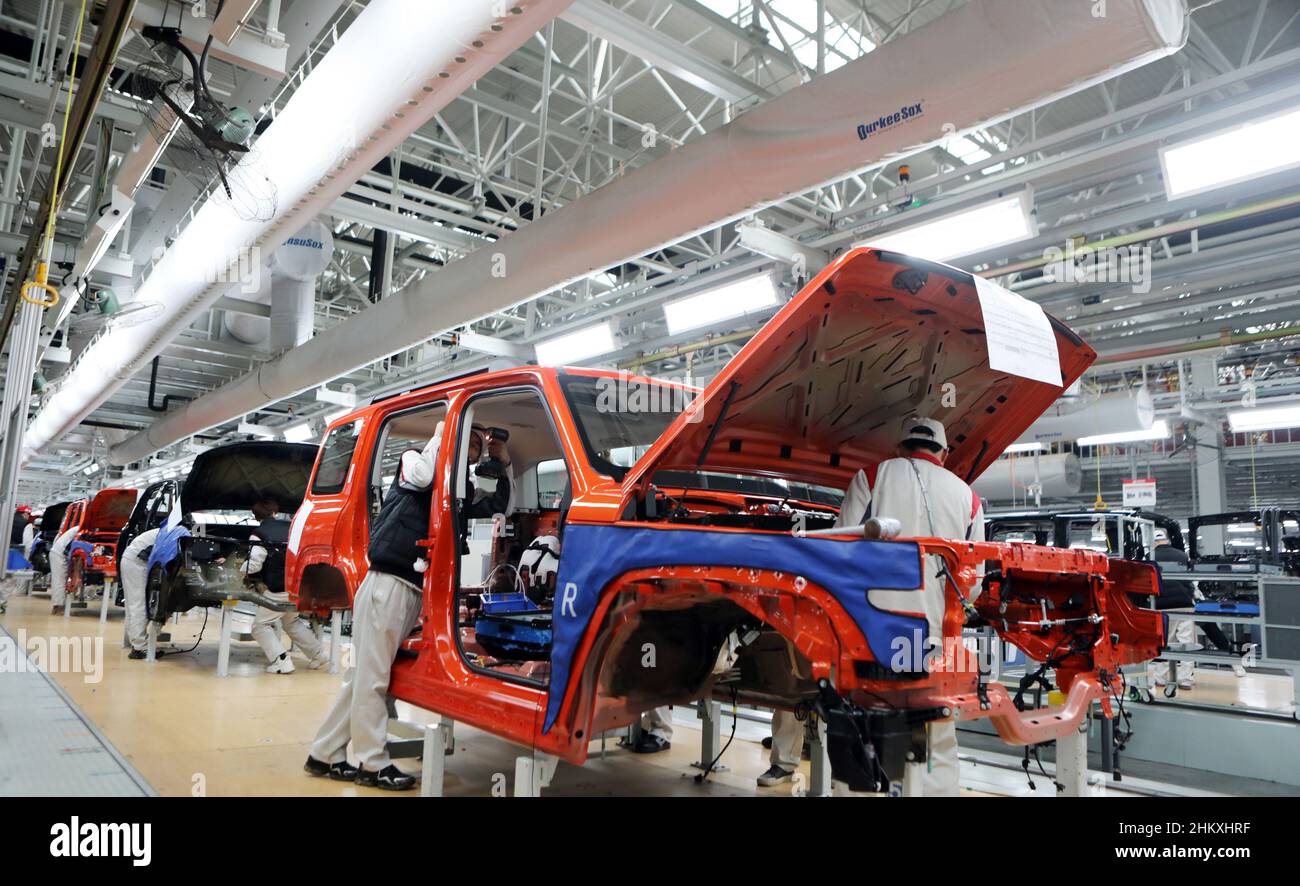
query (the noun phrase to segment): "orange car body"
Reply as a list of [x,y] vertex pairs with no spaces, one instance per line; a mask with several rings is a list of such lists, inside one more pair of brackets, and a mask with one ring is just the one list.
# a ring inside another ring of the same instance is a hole
[[[457,378],[371,404],[334,423],[330,431],[354,438],[346,471],[334,463],[328,491],[310,489],[291,536],[285,582],[303,610],[347,607],[367,569],[369,462],[386,418],[424,404],[444,402],[446,427],[437,460],[421,627],[395,663],[390,691],[400,699],[575,763],[584,761],[591,738],[656,706],[713,696],[781,708],[838,706],[876,713],[924,712],[924,716],[990,717],[1005,740],[1018,744],[1050,740],[1075,727],[1098,698],[1107,714],[1120,686],[1119,666],[1151,659],[1164,643],[1160,615],[1134,607],[1128,595],[1159,593],[1155,570],[1090,552],[933,538],[870,540],[849,535],[810,537],[798,533],[800,514],[828,524],[836,509],[818,501],[696,486],[675,477],[736,476],[810,488],[845,488],[858,469],[892,455],[899,422],[913,413],[943,418],[953,448],[947,466],[966,480],[978,475],[1059,396],[1062,388],[990,369],[980,304],[972,277],[951,267],[860,248],[836,260],[787,303],[621,477],[610,475],[566,392],[571,379],[615,378],[611,371],[525,367]],[[465,456],[459,447],[468,404],[488,391],[535,389],[546,406],[568,469],[572,503],[553,518],[563,524],[563,546],[551,614],[553,634],[544,680],[486,670],[465,628],[465,589],[458,584],[460,545],[453,487]],[[999,635],[1040,661],[1052,657],[1063,705],[1021,712],[1005,690],[962,662],[960,639],[969,611],[957,591]],[[911,668],[890,659],[924,628],[919,603],[909,611],[883,611],[870,603],[868,588],[922,589],[922,559],[942,556],[954,581],[948,593],[942,660]],[[1052,318],[1064,385],[1079,378],[1096,353]],[[715,666],[721,644],[737,630],[759,637],[725,679]],[[658,667],[644,667],[645,649],[660,649]],[[327,441],[316,469],[336,452]]]
[[98,581],[105,577],[116,578],[116,547],[119,533],[129,517],[138,494],[137,489],[110,488],[99,491],[86,505],[82,514],[80,528],[70,549],[71,564],[70,575],[73,581]]

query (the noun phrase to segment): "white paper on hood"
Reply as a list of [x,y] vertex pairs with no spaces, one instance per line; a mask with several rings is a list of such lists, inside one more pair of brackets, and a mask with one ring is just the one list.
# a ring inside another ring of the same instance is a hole
[[990,368],[1061,387],[1062,381],[1056,338],[1047,315],[1039,305],[977,275],[973,275],[984,321]]

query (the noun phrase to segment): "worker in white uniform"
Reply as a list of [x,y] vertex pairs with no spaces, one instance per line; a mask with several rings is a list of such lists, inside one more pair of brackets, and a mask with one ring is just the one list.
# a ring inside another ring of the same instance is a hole
[[641,754],[657,753],[670,749],[673,732],[671,706],[662,706],[643,713],[640,719],[640,735],[631,748],[633,752]]
[[[119,579],[122,585],[125,613],[125,629],[127,641],[131,648],[128,659],[141,660],[147,658],[147,617],[146,596],[148,556],[161,529],[155,528],[141,533],[131,540],[123,551],[118,564]],[[155,657],[162,657],[165,653],[161,650],[156,650]]]
[[25,557],[29,556],[32,546],[34,540],[39,527],[39,519],[31,516],[28,512],[27,519],[27,524],[23,527],[22,540],[22,549]]
[[[944,425],[936,419],[919,417],[905,420],[897,455],[855,475],[842,503],[836,526],[859,526],[871,517],[893,518],[901,523],[900,537],[932,537],[984,541],[984,518],[981,500],[966,483],[944,467],[949,451]],[[929,731],[929,761],[922,782],[924,796],[956,796],[958,792],[958,752],[955,722],[950,719],[930,722]],[[942,650],[942,623],[949,590],[938,556],[930,556],[925,565],[924,588],[919,601],[927,622],[929,643],[937,650]],[[788,724],[794,715],[781,714],[774,718],[773,758],[792,770],[799,760],[803,737],[802,723]],[[872,590],[872,604],[890,611],[916,611],[917,592]]]
[[52,604],[52,614],[57,614],[64,609],[67,592],[67,583],[69,568],[68,550],[80,528],[79,524],[71,527],[57,537],[50,549],[50,596]]
[[[368,552],[370,567],[354,598],[352,636],[355,665],[316,736],[304,768],[309,774],[390,790],[406,790],[414,787],[417,779],[392,765],[387,751],[388,693],[392,667],[401,645],[410,635],[421,613],[423,574],[428,568],[427,551],[417,543],[429,535],[435,466],[444,425],[440,422],[423,450],[408,450],[402,454],[397,472],[372,527]],[[467,481],[468,495],[460,504],[462,522],[505,512],[511,491],[509,480],[500,478],[489,496],[476,498],[472,483]],[[495,442],[481,430],[473,427],[467,449],[468,466],[477,465],[486,446],[496,460],[507,466],[510,460],[503,443]],[[348,763],[346,750],[350,739],[359,766]]]
[[[251,511],[260,524],[251,534],[249,556],[242,567],[246,581],[272,602],[287,605],[289,600],[284,580],[284,547],[287,543],[290,525],[288,521],[278,519],[279,505],[277,501],[267,498],[253,504]],[[281,640],[280,629],[289,635],[295,646],[307,656],[309,669],[318,669],[328,663],[328,658],[315,634],[305,620],[301,619],[297,611],[274,609],[259,605],[251,634],[268,659],[267,673],[289,674],[294,672],[295,666]]]

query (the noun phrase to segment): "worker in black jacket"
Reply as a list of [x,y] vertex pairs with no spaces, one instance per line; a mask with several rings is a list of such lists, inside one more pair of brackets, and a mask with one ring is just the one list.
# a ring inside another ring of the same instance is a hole
[[[306,772],[388,790],[405,790],[414,787],[416,779],[392,765],[386,748],[388,717],[387,696],[393,662],[402,643],[411,634],[421,614],[423,574],[428,569],[427,550],[418,544],[429,535],[436,463],[444,426],[440,422],[424,449],[403,452],[396,475],[371,528],[368,556],[371,565],[354,599],[352,632],[354,667],[316,737],[305,765]],[[460,508],[462,516],[493,515],[504,508],[510,492],[509,480],[499,481],[493,495],[476,501],[472,483],[466,483],[471,493]],[[478,428],[473,429],[467,453],[468,466],[476,465],[489,442]],[[358,767],[347,762],[346,748],[350,739]],[[503,445],[496,447],[499,455],[505,455]]]

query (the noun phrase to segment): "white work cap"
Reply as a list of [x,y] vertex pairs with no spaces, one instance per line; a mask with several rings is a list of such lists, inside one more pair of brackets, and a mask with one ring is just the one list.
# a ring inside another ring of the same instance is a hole
[[911,417],[903,423],[903,436],[900,443],[907,443],[913,441],[936,443],[944,450],[948,450],[948,445],[944,425],[939,420],[921,417]]

